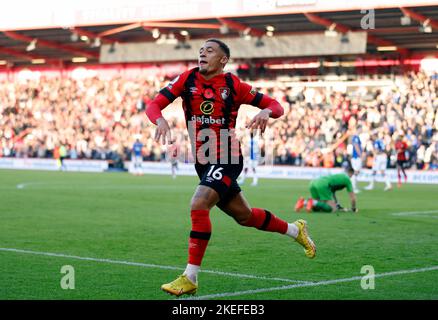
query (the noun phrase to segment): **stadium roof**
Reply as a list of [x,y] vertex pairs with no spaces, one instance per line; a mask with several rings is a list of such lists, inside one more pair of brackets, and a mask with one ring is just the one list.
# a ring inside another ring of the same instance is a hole
[[[346,34],[357,31],[368,31],[367,53],[373,54],[382,50],[395,50],[400,56],[438,54],[438,5],[410,8],[390,8],[376,9],[374,29],[363,30],[360,24],[366,14],[358,10],[285,14],[233,17],[220,17],[212,19],[180,20],[140,23],[140,22],[112,25],[87,26],[71,28],[54,28],[46,29],[7,31],[0,32],[0,65],[22,66],[37,63],[54,64],[60,66],[72,64],[72,58],[87,58],[86,63],[99,63],[100,45],[104,43],[153,42],[165,34],[169,37],[172,33],[178,41],[183,41],[188,36],[192,39],[204,39],[212,37],[222,38],[251,36],[264,38],[269,30],[273,30],[273,35],[323,33],[329,35],[328,30]],[[83,63],[85,59],[75,59]]]

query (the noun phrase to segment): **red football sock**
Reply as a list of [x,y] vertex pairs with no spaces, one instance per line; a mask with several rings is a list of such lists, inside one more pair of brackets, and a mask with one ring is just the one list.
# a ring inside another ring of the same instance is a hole
[[189,242],[189,246],[188,253],[189,251],[188,263],[191,264],[200,266],[210,238],[211,234],[211,223],[208,210],[191,210],[192,229],[190,235]]
[[245,225],[249,227],[254,227],[260,230],[285,234],[288,228],[288,223],[285,221],[279,218],[267,210],[262,209],[258,208],[252,208],[252,214],[250,218]]

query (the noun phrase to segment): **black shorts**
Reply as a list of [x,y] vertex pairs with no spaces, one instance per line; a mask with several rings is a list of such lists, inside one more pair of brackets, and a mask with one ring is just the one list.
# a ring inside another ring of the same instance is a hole
[[223,204],[232,199],[236,195],[241,192],[241,189],[236,181],[240,174],[243,168],[243,161],[239,161],[239,164],[205,164],[205,165],[197,163],[195,165],[195,169],[197,173],[200,180],[199,185],[207,186],[215,190],[219,195],[221,200],[217,205]]
[[397,165],[402,168],[405,168],[407,165],[407,160],[397,160]]

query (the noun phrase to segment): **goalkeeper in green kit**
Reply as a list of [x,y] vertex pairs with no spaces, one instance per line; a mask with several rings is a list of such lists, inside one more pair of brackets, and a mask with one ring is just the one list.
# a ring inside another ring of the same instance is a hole
[[[343,173],[325,176],[315,180],[311,180],[310,187],[311,198],[305,200],[304,196],[299,198],[295,205],[295,211],[298,212],[305,207],[307,212],[323,212],[346,211],[358,212],[356,205],[356,196],[353,191],[352,184],[350,179],[354,172],[353,168],[349,167],[345,170],[347,174]],[[344,209],[337,201],[335,193],[340,190],[345,189],[348,191],[351,202],[351,209]]]

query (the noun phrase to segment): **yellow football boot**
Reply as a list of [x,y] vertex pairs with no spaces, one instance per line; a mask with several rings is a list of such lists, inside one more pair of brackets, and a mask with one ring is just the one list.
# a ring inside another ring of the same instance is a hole
[[161,285],[161,289],[164,291],[168,293],[176,296],[180,296],[184,294],[195,294],[198,288],[197,284],[195,284],[190,280],[188,279],[186,275],[181,275],[175,280],[169,283]]
[[307,257],[312,258],[314,258],[316,254],[316,247],[314,243],[308,234],[307,227],[307,222],[301,219],[294,222],[294,223],[298,228],[299,230],[297,238],[295,240],[304,247],[304,251]]

